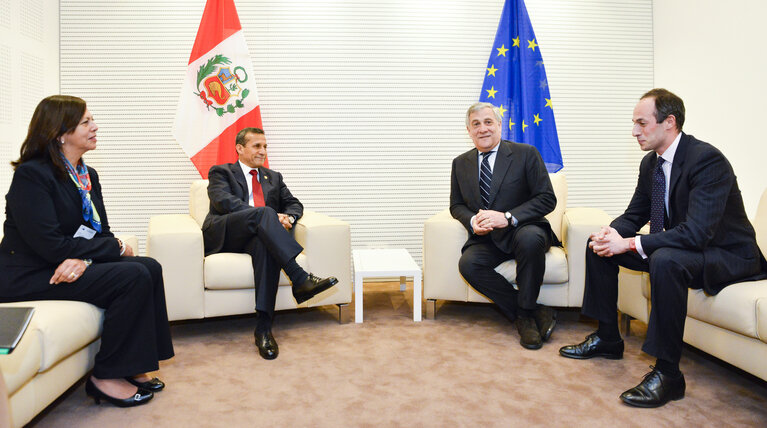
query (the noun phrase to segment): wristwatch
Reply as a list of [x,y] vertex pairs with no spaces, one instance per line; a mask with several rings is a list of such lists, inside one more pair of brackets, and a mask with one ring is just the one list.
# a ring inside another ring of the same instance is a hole
[[290,224],[294,224],[296,220],[295,216],[293,215],[288,214],[287,216]]
[[509,211],[508,211],[504,213],[504,215],[507,220],[509,224],[509,225],[513,225],[512,220],[513,217]]

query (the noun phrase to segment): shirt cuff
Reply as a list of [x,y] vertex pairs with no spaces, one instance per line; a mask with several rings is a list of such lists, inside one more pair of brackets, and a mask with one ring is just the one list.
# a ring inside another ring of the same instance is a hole
[[475,234],[474,229],[474,221],[476,217],[476,215],[475,215],[470,218],[471,233],[474,234]]
[[643,250],[641,243],[640,236],[641,235],[637,235],[635,238],[635,244],[637,252],[643,259],[647,259],[648,257]]

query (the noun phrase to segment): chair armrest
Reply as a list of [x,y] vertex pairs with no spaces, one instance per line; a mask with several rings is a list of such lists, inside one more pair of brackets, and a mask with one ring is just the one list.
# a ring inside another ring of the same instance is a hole
[[203,273],[204,247],[201,229],[195,220],[189,214],[170,214],[152,216],[149,222],[147,238],[147,255],[155,259],[162,265],[167,307],[169,320],[195,319],[204,317],[204,286]]
[[334,276],[339,280],[338,284],[333,287],[334,292],[320,294],[321,299],[312,299],[311,306],[318,306],[351,302],[352,294],[351,267],[351,241],[350,224],[342,220],[312,211],[307,210],[294,227],[294,238],[303,247],[311,273],[321,277]]
[[448,208],[425,220],[423,238],[423,270],[424,274],[423,289],[425,299],[439,299],[459,301],[468,301],[468,290],[467,285],[460,274],[458,268],[458,263],[461,256],[461,248],[468,238],[468,232],[459,221],[451,216]]
[[135,235],[129,234],[120,234],[118,235],[114,235],[118,238],[126,245],[130,247],[135,255],[139,255],[139,250],[138,239]]
[[590,234],[598,231],[601,226],[609,225],[612,219],[604,210],[593,208],[570,208],[564,213],[562,231],[563,245],[568,257],[568,274],[569,278],[568,301],[570,307],[581,307],[585,285],[585,251]]

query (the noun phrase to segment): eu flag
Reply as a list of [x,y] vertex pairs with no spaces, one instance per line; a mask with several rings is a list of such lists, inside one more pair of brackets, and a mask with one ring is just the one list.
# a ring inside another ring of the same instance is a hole
[[561,169],[563,165],[551,99],[543,59],[523,0],[506,0],[489,60],[481,94],[479,100],[493,104],[500,109],[502,116],[502,138],[532,145],[538,149],[549,172],[555,172]]

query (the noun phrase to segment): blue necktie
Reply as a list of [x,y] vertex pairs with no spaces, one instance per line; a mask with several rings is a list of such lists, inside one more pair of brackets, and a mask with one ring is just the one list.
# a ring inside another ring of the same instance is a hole
[[665,160],[659,156],[657,161],[657,165],[653,175],[653,181],[651,197],[650,226],[650,232],[653,233],[662,232],[664,228],[665,212],[665,200],[666,184],[665,175],[662,166],[664,164]]
[[492,172],[490,168],[488,159],[492,152],[482,153],[483,158],[481,163],[480,174],[480,179],[479,184],[482,201],[482,209],[489,209],[490,197],[490,192],[492,180]]

